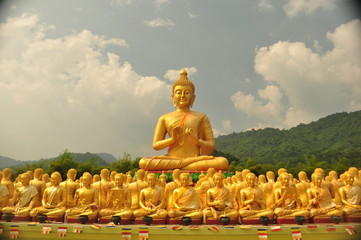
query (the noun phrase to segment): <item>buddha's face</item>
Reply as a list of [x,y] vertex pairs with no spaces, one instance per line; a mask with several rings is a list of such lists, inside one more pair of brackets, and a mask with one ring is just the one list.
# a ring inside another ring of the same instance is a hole
[[59,179],[58,175],[54,174],[52,174],[50,178],[50,181],[53,186],[58,186],[61,180]]
[[157,179],[155,175],[153,174],[149,174],[147,177],[148,186],[150,187],[154,187],[156,184]]
[[30,181],[30,177],[29,174],[25,173],[21,175],[20,180],[20,181],[23,186],[28,186]]
[[180,179],[180,183],[182,187],[188,187],[189,183],[189,176],[185,174],[181,174]]
[[82,182],[85,187],[87,187],[91,185],[92,181],[92,180],[91,176],[86,175],[82,177]]
[[290,179],[288,174],[283,174],[281,177],[281,183],[283,187],[288,187],[289,185],[289,183]]
[[254,187],[256,182],[256,178],[255,175],[249,174],[246,176],[246,182],[248,187]]
[[345,181],[347,185],[351,185],[352,186],[354,182],[354,176],[349,174],[345,176],[347,177],[346,178]]
[[322,183],[322,176],[318,174],[317,173],[314,177],[312,182],[315,186],[320,187]]
[[122,186],[123,184],[123,177],[120,175],[116,175],[114,179],[115,182],[117,186]]
[[195,96],[191,87],[189,86],[185,86],[179,85],[175,87],[174,90],[172,97],[173,102],[177,107],[181,109],[184,108],[188,108],[192,105],[195,98]]
[[223,177],[218,174],[216,175],[215,175],[213,179],[214,179],[214,183],[216,187],[222,187],[223,183]]

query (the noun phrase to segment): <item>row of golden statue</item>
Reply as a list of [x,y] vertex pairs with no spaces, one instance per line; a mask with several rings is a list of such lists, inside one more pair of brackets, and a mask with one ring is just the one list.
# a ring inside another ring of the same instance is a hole
[[183,217],[190,217],[194,220],[218,219],[225,216],[236,222],[245,222],[249,219],[259,219],[262,215],[272,219],[293,218],[297,216],[302,216],[306,219],[318,217],[328,218],[332,216],[361,217],[361,171],[353,167],[339,177],[335,171],[330,171],[327,177],[321,168],[315,169],[310,182],[305,172],[300,172],[297,180],[285,169],[279,169],[277,181],[274,173],[270,171],[263,175],[257,176],[246,169],[241,172],[237,172],[232,177],[224,178],[224,175],[213,168],[208,169],[207,173],[199,175],[199,180],[195,183],[191,182],[190,174],[177,169],[172,172],[173,181],[167,182],[167,176],[163,173],[158,177],[153,173],[149,173],[141,169],[136,172],[136,177],[103,169],[98,177],[85,172],[79,180],[75,180],[77,172],[74,168],[67,172],[67,178],[64,182],[59,172],[53,172],[50,177],[39,168],[33,172],[29,171],[20,175],[14,183],[10,181],[12,173],[10,169],[3,169],[0,173],[0,210],[3,214],[12,212],[15,216],[28,217],[34,217],[40,214],[44,214],[51,218],[61,219],[78,217],[80,215],[87,215],[89,219],[96,219],[100,218],[109,219],[113,216],[119,216],[123,219],[140,218],[147,216],[157,219],[179,219]]

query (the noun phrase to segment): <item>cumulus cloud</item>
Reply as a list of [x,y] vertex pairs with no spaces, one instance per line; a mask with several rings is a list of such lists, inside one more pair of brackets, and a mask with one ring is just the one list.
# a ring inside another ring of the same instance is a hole
[[156,28],[159,27],[163,27],[169,29],[167,30],[171,30],[174,26],[175,24],[172,20],[168,19],[160,18],[156,18],[156,19],[145,21],[145,24],[150,27]]
[[[132,153],[152,151],[150,146],[156,119],[167,107],[171,108],[169,97],[170,86],[155,76],[142,76],[135,71],[130,63],[121,60],[119,56],[111,52],[107,52],[107,46],[112,45],[123,47],[128,47],[126,40],[97,35],[87,30],[57,38],[48,38],[47,33],[56,27],[41,22],[37,15],[29,15],[25,14],[17,18],[10,18],[0,25],[0,112],[4,113],[0,120],[0,152],[5,155],[25,160],[43,157],[52,157],[68,147],[70,151],[85,152],[91,150],[101,152],[108,152],[121,155],[125,151]],[[18,156],[6,155],[14,152],[18,152]],[[33,152],[39,152],[44,154],[35,156]],[[150,129],[146,133],[141,129]],[[134,142],[139,143],[136,147]]]
[[261,125],[278,125],[288,128],[303,122],[309,122],[323,116],[340,111],[353,111],[361,109],[361,31],[361,20],[355,20],[337,27],[334,32],[327,33],[327,38],[333,43],[333,48],[324,54],[316,53],[301,42],[291,42],[281,41],[268,47],[263,47],[258,50],[255,59],[255,69],[264,79],[268,85],[264,90],[258,90],[258,95],[246,94],[240,91],[236,92],[231,98],[236,109],[246,113],[251,117],[256,117]]
[[273,12],[275,9],[274,5],[272,4],[270,0],[258,0],[258,10],[264,12]]
[[340,2],[340,0],[326,0],[328,1],[322,0],[289,0],[287,4],[284,6],[284,10],[288,17],[294,17],[301,13],[312,14],[317,10],[319,9],[329,11],[333,10],[337,5],[337,2]]
[[[180,75],[180,72],[182,69],[176,69],[178,70],[173,69],[169,69],[164,76],[164,78],[172,82],[173,82],[179,79]],[[197,72],[197,69],[194,67],[186,67],[184,68],[187,71],[188,75],[189,79],[191,75]]]

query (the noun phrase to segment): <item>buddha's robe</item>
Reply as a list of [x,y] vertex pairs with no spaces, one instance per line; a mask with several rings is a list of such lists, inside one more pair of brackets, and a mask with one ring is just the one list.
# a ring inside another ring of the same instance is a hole
[[8,205],[9,197],[9,192],[7,187],[3,185],[0,185],[0,213],[2,210],[2,208],[7,206]]
[[146,188],[142,190],[141,191],[141,195],[145,196],[144,197],[144,201],[143,203],[146,208],[150,208],[150,210],[145,209],[142,207],[134,211],[134,216],[138,218],[141,217],[145,216],[149,216],[155,219],[164,219],[167,215],[167,213],[165,209],[160,207],[161,202],[164,197],[164,189],[160,187],[155,186],[154,188]]
[[201,219],[202,215],[202,212],[200,208],[200,200],[195,189],[191,187],[187,187],[189,188],[179,188],[175,190],[173,194],[173,198],[174,204],[175,204],[179,207],[174,206],[173,209],[170,210],[168,214],[171,218],[179,218],[179,219],[184,216],[187,217],[191,217],[194,219]]
[[[239,214],[243,218],[258,218],[261,216],[266,216],[270,218],[272,218],[274,214],[272,210],[267,210],[263,192],[258,186],[255,186],[255,187],[251,189],[247,188],[242,189],[240,194],[244,196],[243,202],[241,198]],[[253,200],[250,204],[246,204],[245,202],[252,199],[257,199],[258,202],[254,201]]]
[[66,210],[66,195],[65,188],[61,186],[56,186],[58,187],[50,187],[45,189],[42,201],[42,206],[40,207],[35,208],[30,212],[30,216],[35,216],[39,214],[44,214],[48,216],[49,217],[59,218],[63,217]]
[[343,211],[336,208],[336,204],[333,201],[331,195],[329,191],[326,187],[315,187],[317,188],[312,188],[308,189],[308,191],[312,191],[317,194],[316,195],[313,199],[310,199],[311,202],[314,198],[315,199],[317,203],[315,204],[311,204],[310,217],[316,217],[314,216],[321,217],[328,217],[332,215],[338,216],[342,216],[343,215]]
[[281,191],[281,196],[284,192],[284,191],[288,191],[284,200],[281,205],[282,206],[277,206],[274,211],[275,215],[278,217],[288,217],[303,216],[306,218],[308,218],[310,214],[308,210],[298,208],[296,199],[298,196],[296,192],[297,190],[294,188],[290,188],[288,189],[282,189],[283,191]]
[[83,187],[76,190],[74,199],[75,203],[74,202],[75,207],[66,210],[66,213],[68,217],[77,217],[80,215],[86,215],[90,218],[88,219],[93,219],[97,217],[99,211],[98,208],[98,190],[95,188],[91,187],[89,188]]
[[99,215],[103,218],[109,218],[112,216],[119,216],[122,218],[129,218],[131,217],[133,213],[130,209],[129,207],[131,200],[131,196],[130,191],[129,189],[125,187],[121,187],[121,188],[116,187],[111,189],[110,189],[108,194],[107,205],[108,207],[100,210]]
[[207,195],[212,199],[212,202],[217,202],[222,203],[221,206],[209,206],[205,209],[203,211],[204,216],[204,220],[207,218],[212,217],[216,219],[220,218],[222,216],[226,216],[231,218],[232,219],[237,219],[238,215],[238,213],[233,207],[232,201],[233,201],[232,195],[229,189],[225,187],[219,188],[214,187],[216,188],[212,188],[207,191]]
[[31,209],[29,209],[31,201],[33,201],[33,199],[38,193],[36,187],[30,185],[26,187],[22,186],[17,189],[16,190],[15,197],[18,196],[15,202],[15,206],[11,207],[4,207],[2,211],[4,213],[14,213],[16,217],[17,216],[30,216],[30,213]]
[[349,203],[353,205],[359,205],[360,207],[358,208],[356,208],[346,205],[342,208],[346,216],[350,216],[354,215],[361,216],[361,189],[358,185],[353,185],[348,191],[344,191],[345,193],[345,200]]
[[[180,111],[176,111],[163,115],[158,122],[156,132],[161,129],[162,138],[165,138],[166,133],[171,134],[175,128],[182,128],[182,133],[180,139],[175,143],[169,146],[168,155],[166,156],[147,157],[140,160],[139,167],[145,170],[165,170],[172,169],[203,170],[207,170],[208,168],[212,168],[225,170],[228,166],[228,162],[225,158],[209,156],[213,151],[215,146],[212,128],[207,116],[205,114],[193,111],[186,112]],[[193,143],[185,133],[186,128],[191,128],[200,141],[200,146]]]

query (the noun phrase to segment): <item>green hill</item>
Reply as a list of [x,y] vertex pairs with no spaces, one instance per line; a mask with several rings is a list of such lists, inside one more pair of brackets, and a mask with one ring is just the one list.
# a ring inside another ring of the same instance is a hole
[[302,124],[288,130],[284,130],[269,128],[254,130],[238,133],[234,133],[216,138],[216,150],[214,155],[219,155],[226,156],[229,160],[233,168],[238,168],[250,167],[253,165],[265,165],[258,168],[284,167],[298,169],[304,168],[310,172],[307,168],[323,167],[327,169],[336,168],[337,171],[343,171],[344,166],[352,166],[361,167],[361,111],[347,113],[346,112],[333,114],[308,124]]

